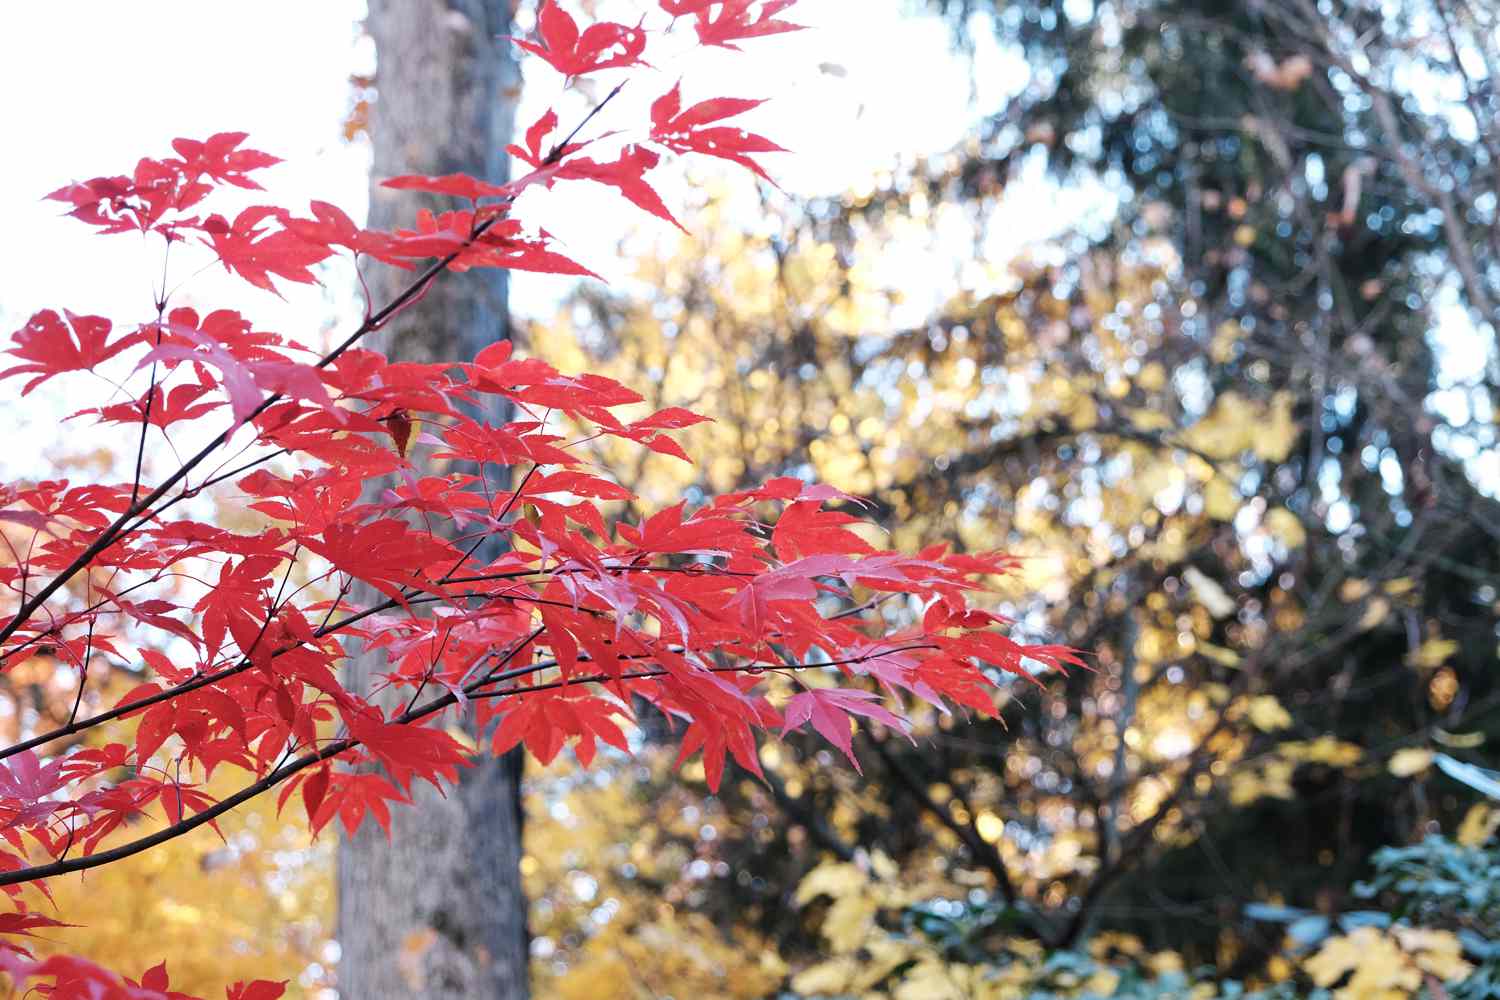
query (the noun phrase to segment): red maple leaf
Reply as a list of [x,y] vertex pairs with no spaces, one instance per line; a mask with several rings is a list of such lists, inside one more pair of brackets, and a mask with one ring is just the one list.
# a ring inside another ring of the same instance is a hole
[[752,154],[786,151],[774,142],[741,129],[726,126],[702,127],[708,123],[739,115],[765,102],[761,100],[729,98],[708,99],[682,111],[679,83],[651,105],[652,129],[650,139],[676,152],[711,156],[740,164],[774,185],[775,183],[752,158]]
[[[221,215],[210,215],[202,225],[206,244],[212,247],[227,270],[239,275],[255,287],[278,294],[271,280],[272,275],[296,283],[316,284],[316,278],[307,268],[331,256],[327,246],[308,242],[296,233],[279,225],[284,210],[266,206],[255,206],[241,211],[231,224]],[[279,228],[267,229],[266,223],[275,221]]]
[[640,64],[646,41],[645,31],[614,22],[601,22],[593,24],[580,33],[576,22],[552,0],[544,0],[537,17],[537,27],[542,45],[511,37],[516,44],[543,59],[568,78],[610,68],[620,68]]
[[140,331],[127,333],[110,341],[112,325],[108,319],[95,316],[79,316],[65,310],[66,322],[54,310],[43,310],[34,314],[24,326],[15,331],[11,339],[16,346],[5,352],[28,362],[0,372],[0,379],[22,374],[37,374],[21,390],[23,396],[56,375],[66,372],[91,370],[128,348],[144,341]]
[[226,992],[226,1000],[277,1000],[284,995],[287,981],[256,980],[248,983],[241,981],[237,982],[228,988]]
[[859,519],[841,512],[823,510],[820,501],[810,500],[793,502],[784,509],[773,530],[773,542],[780,558],[789,561],[820,553],[870,553],[874,549],[863,538],[847,529],[845,525],[858,523]]
[[657,165],[660,158],[654,151],[637,145],[629,145],[624,148],[618,159],[611,163],[600,163],[588,158],[571,160],[560,166],[554,175],[558,180],[574,179],[591,181],[615,188],[627,199],[647,212],[672,224],[682,231],[686,231],[664,204],[657,193],[644,179],[644,173]]
[[660,0],[661,7],[674,16],[693,15],[696,19],[695,27],[701,44],[739,50],[734,41],[749,38],[802,30],[804,26],[775,19],[775,15],[793,5],[797,0]]
[[183,158],[183,170],[189,177],[207,176],[220,183],[226,183],[246,189],[261,190],[261,185],[246,176],[249,172],[265,168],[282,162],[279,158],[256,150],[238,148],[249,135],[243,132],[225,132],[216,134],[203,141],[180,138],[172,140],[173,149]]
[[507,197],[511,191],[510,186],[492,184],[462,173],[452,173],[440,176],[418,175],[404,175],[393,177],[381,182],[381,186],[399,190],[412,190],[435,194],[443,194],[475,201],[485,197]]
[[876,720],[904,732],[907,730],[907,723],[879,703],[879,697],[871,692],[858,690],[812,689],[793,696],[785,707],[783,734],[810,722],[816,731],[846,755],[858,772],[860,766],[852,751],[851,716],[857,715]]
[[405,589],[414,586],[426,589],[433,585],[424,581],[423,569],[434,564],[451,564],[459,555],[452,545],[426,532],[415,530],[401,520],[389,518],[365,524],[331,524],[317,537],[305,537],[302,542],[308,549],[325,558],[337,568],[373,586],[394,599],[404,599]]

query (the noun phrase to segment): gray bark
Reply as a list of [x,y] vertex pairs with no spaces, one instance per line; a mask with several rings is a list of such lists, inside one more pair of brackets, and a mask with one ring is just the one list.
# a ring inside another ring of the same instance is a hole
[[[339,991],[346,1000],[405,1000],[409,997],[520,1000],[528,997],[526,907],[518,870],[521,851],[520,756],[486,760],[444,797],[425,784],[414,790],[413,805],[393,810],[391,844],[373,822],[340,844],[338,873]],[[380,179],[399,174],[464,172],[491,180],[505,179],[518,75],[508,41],[512,0],[371,0],[367,25],[377,48],[377,99],[371,109],[370,128],[374,155],[369,226],[379,230],[408,225],[419,207],[450,208],[454,205],[379,187]],[[425,298],[396,318],[373,345],[396,360],[470,359],[487,344],[509,336],[505,272],[482,270],[441,277]],[[388,301],[402,283],[402,275],[389,268],[371,267],[367,276],[375,305]],[[385,666],[382,657],[353,656],[347,681],[353,690],[365,690]]]

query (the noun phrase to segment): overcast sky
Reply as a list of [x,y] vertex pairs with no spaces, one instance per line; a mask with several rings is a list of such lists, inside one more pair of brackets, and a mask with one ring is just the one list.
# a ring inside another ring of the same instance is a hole
[[[149,306],[148,275],[157,263],[128,237],[94,238],[40,196],[71,179],[128,171],[140,156],[170,155],[170,139],[229,130],[248,131],[253,145],[288,161],[264,176],[270,200],[297,208],[313,197],[336,202],[359,218],[364,208],[368,156],[362,142],[345,143],[339,130],[353,99],[348,77],[373,67],[372,45],[361,33],[362,0],[271,0],[248,7],[188,0],[118,3],[52,0],[45,4],[9,5],[0,18],[0,132],[9,148],[0,193],[0,218],[7,220],[0,242],[0,315],[8,324],[44,305],[111,313]],[[808,194],[837,191],[884,166],[900,151],[941,149],[959,138],[970,119],[968,66],[949,52],[943,25],[900,17],[900,0],[803,0],[792,12],[814,30],[748,44],[743,55],[717,50],[686,65],[685,97],[725,94],[774,98],[755,120],[794,154],[768,158],[776,177],[791,193]],[[555,98],[559,82],[549,68],[529,59],[522,119]],[[569,238],[568,213],[549,210],[548,227]],[[267,296],[260,304],[280,312]]]

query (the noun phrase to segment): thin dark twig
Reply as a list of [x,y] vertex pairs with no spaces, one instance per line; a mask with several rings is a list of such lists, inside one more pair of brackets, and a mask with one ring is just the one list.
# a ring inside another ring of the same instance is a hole
[[[0,643],[10,637],[51,596],[117,540],[129,523],[151,508],[173,487],[226,442],[239,425],[222,431],[146,496],[134,502],[84,550],[19,608],[13,618],[0,631]],[[383,309],[364,322],[314,367],[325,367],[402,308],[460,256],[460,250],[451,253],[435,262]],[[273,393],[260,403],[242,422],[248,424],[283,398],[282,393]],[[492,224],[488,222],[480,230]]]
[[[136,840],[74,860],[61,860],[0,873],[0,886],[24,883],[104,866],[169,842],[215,820],[307,768],[329,760],[361,745],[361,740],[347,736],[280,767],[239,791],[194,815]],[[670,674],[665,668],[627,672],[618,675],[600,674],[577,677],[498,692],[481,693],[477,689],[484,681],[473,682],[463,693],[470,698],[514,696],[562,687],[658,677]],[[718,673],[800,670],[865,662],[898,652],[935,648],[930,644],[915,644],[850,658],[825,662],[785,664],[750,663],[727,667],[706,667],[707,672]],[[460,695],[450,691],[391,720],[391,725],[406,725],[434,714],[457,703]]]
[[76,718],[82,699],[87,682],[89,661],[92,654],[92,644],[95,627],[95,618],[90,618],[87,629],[87,635],[84,653],[79,665],[80,675],[78,687],[72,707],[69,714],[68,723],[72,724]]
[[[148,511],[172,488],[227,441],[241,424],[249,424],[285,397],[279,392],[268,396],[241,422],[217,435],[144,498],[135,499],[98,537],[34,595],[24,601],[10,621],[0,629],[0,643],[9,638],[58,590],[108,548],[130,527],[130,522]],[[425,269],[381,310],[367,316],[356,329],[313,366],[320,369],[328,367],[365,336],[381,327],[394,315],[425,294],[431,283],[503,216],[495,214],[476,225],[464,245],[435,261]],[[623,86],[623,80],[575,126],[563,144],[553,149],[543,161],[543,168],[561,160],[568,142],[613,100]]]
[[[144,453],[157,384],[159,362],[153,359],[149,379],[149,383],[142,411],[141,431],[139,437],[132,486],[131,503],[134,504],[138,499],[142,476]],[[157,307],[156,336],[156,346],[160,347],[164,304],[159,298]],[[165,252],[163,266],[165,273],[166,263]],[[169,252],[171,244],[170,240],[167,245]]]

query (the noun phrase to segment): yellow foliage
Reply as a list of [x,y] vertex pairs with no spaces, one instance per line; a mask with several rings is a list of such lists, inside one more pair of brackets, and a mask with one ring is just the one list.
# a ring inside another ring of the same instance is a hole
[[[892,210],[852,234],[848,250],[794,237],[772,248],[765,237],[700,228],[669,260],[647,262],[641,277],[661,298],[615,311],[602,336],[588,310],[564,310],[537,346],[565,369],[598,371],[655,390],[641,410],[681,404],[716,419],[680,434],[685,450],[708,458],[697,469],[612,438],[587,443],[601,466],[639,470],[624,483],[642,495],[633,517],[697,491],[732,489],[788,470],[876,500],[890,513],[881,546],[910,547],[942,536],[969,550],[1006,546],[1028,560],[1021,570],[993,583],[998,604],[1060,623],[1056,608],[1084,606],[1078,620],[1140,622],[1130,633],[1105,630],[1098,683],[1083,684],[1070,744],[1079,782],[1122,788],[1117,834],[1174,799],[1224,794],[1236,806],[1267,797],[1290,799],[1298,766],[1357,767],[1363,749],[1330,736],[1277,744],[1304,711],[1279,687],[1252,695],[1207,683],[1314,621],[1298,596],[1309,590],[1295,561],[1264,584],[1244,583],[1246,567],[1310,545],[1308,525],[1274,499],[1282,488],[1238,492],[1250,464],[1287,462],[1301,435],[1292,393],[1258,391],[1257,360],[1239,391],[1218,391],[1207,411],[1182,404],[1165,337],[1142,313],[1161,293],[1164,261],[1079,260],[1075,298],[1063,301],[1044,254],[987,269],[986,292],[959,293],[943,304],[942,324],[911,324],[922,291],[878,263],[877,240],[919,248],[932,239],[930,220]],[[888,799],[827,783],[793,753],[771,746],[762,755],[791,797],[828,802],[828,828],[853,844],[874,809],[883,821],[919,823],[924,844],[908,858],[817,863],[793,894],[818,945],[789,982],[801,994],[867,998],[1028,997],[1042,962],[1016,941],[988,942],[994,964],[968,967],[894,931],[905,903],[994,890],[991,875],[964,857],[953,831],[926,816],[892,816]],[[527,835],[575,845],[606,839],[624,847],[540,851],[527,882],[555,904],[536,929],[558,952],[539,964],[539,993],[596,968],[596,982],[567,995],[608,999],[628,976],[603,946],[631,928],[659,924],[631,879],[666,885],[661,896],[682,914],[702,892],[677,871],[714,855],[664,836],[668,806],[633,802],[613,788],[581,785],[547,804],[568,806],[566,823],[547,819]],[[1109,833],[1083,822],[1077,792],[1049,794],[1036,780],[1059,750],[1026,730],[1007,742],[992,773],[968,773],[928,792],[1002,857],[1022,899],[1043,909],[1063,906],[1099,864]],[[1376,629],[1415,598],[1402,581],[1344,581],[1337,594],[1360,629]],[[620,904],[605,923],[580,915],[561,889],[577,870],[598,880],[598,897]],[[1161,845],[1194,836],[1193,811],[1183,802],[1154,829]],[[1246,329],[1227,321],[1215,329],[1211,355],[1220,363],[1241,355]],[[1066,988],[1107,993],[1116,985],[1107,969]],[[1184,779],[1182,759],[1206,739],[1207,768]],[[948,733],[947,721],[916,719],[919,740]],[[1381,763],[1414,775],[1421,758],[1405,752]],[[1007,837],[1012,821],[1036,833],[1021,843]],[[672,995],[717,995],[710,987],[676,987]],[[1171,952],[1155,961],[1163,970],[1182,960]],[[1184,412],[1203,415],[1172,435]],[[624,856],[639,875],[618,876]],[[1136,588],[1160,570],[1141,601]],[[731,950],[754,952],[747,934]],[[1058,437],[1075,457],[1059,459]]]
[[822,925],[822,933],[835,953],[852,952],[861,946],[870,930],[875,926],[875,918],[878,908],[877,900],[868,895],[850,894],[836,900],[825,916]]
[[1390,602],[1384,598],[1377,597],[1368,603],[1358,623],[1358,627],[1363,630],[1375,628],[1384,622],[1389,616],[1392,610]]
[[[287,997],[313,997],[332,980],[327,949],[332,930],[332,837],[312,843],[296,802],[278,819],[273,796],[263,796],[220,820],[224,841],[205,827],[146,852],[91,872],[54,879],[49,884],[60,913],[78,928],[57,931],[35,945],[37,953],[71,952],[134,976],[165,958],[174,988],[197,996],[222,996],[225,987],[238,979],[289,979]],[[209,788],[222,796],[235,787],[233,770],[223,768]],[[134,831],[123,831],[105,845],[130,838]]]
[[1436,669],[1441,666],[1459,650],[1459,644],[1455,641],[1435,637],[1427,640],[1408,656],[1407,662],[1414,667],[1425,670]]
[[1264,519],[1264,526],[1269,534],[1289,549],[1299,548],[1306,543],[1306,532],[1300,519],[1290,511],[1283,507],[1277,507],[1267,512]]
[[1390,758],[1387,766],[1390,773],[1398,777],[1408,777],[1426,771],[1431,767],[1433,760],[1433,753],[1428,748],[1404,748],[1395,752]]
[[1155,392],[1162,390],[1167,385],[1167,375],[1165,367],[1161,363],[1153,361],[1143,366],[1136,378],[1137,384],[1148,391]]
[[1311,741],[1286,742],[1280,745],[1280,752],[1289,759],[1300,762],[1319,763],[1341,768],[1352,766],[1360,762],[1363,757],[1363,749],[1354,744],[1338,740],[1331,736],[1323,736]]
[[1229,391],[1219,395],[1209,413],[1184,434],[1185,441],[1197,450],[1213,457],[1227,459],[1249,451],[1262,460],[1275,462],[1284,460],[1295,443],[1298,429],[1291,412],[1292,400],[1289,394],[1279,393],[1267,404],[1254,402],[1235,392]]
[[1347,935],[1329,939],[1303,966],[1318,986],[1329,987],[1343,980],[1343,985],[1334,992],[1335,1000],[1402,1000],[1416,995],[1426,973],[1445,983],[1465,976],[1473,968],[1461,958],[1462,948],[1457,938],[1449,931],[1395,926],[1389,932],[1368,926],[1358,928]]
[[1421,972],[1407,958],[1394,938],[1373,927],[1360,927],[1346,936],[1334,937],[1325,942],[1314,956],[1306,961],[1305,969],[1319,986],[1330,987],[1352,972],[1349,981],[1334,993],[1337,1000],[1399,1000],[1412,995],[1421,984]]
[[844,993],[862,970],[862,964],[852,956],[842,955],[808,967],[794,975],[789,983],[797,993],[808,996]]
[[934,956],[920,962],[911,970],[904,975],[891,994],[894,1000],[967,1000],[973,994],[965,988],[973,970],[963,966],[951,966]]
[[1416,581],[1409,577],[1398,577],[1385,582],[1382,587],[1385,593],[1394,597],[1400,597],[1412,593],[1416,587]]
[[1219,583],[1193,567],[1188,567],[1183,573],[1183,578],[1189,585],[1194,595],[1210,613],[1215,618],[1225,618],[1235,611],[1235,603]]
[[1290,800],[1294,795],[1291,779],[1295,770],[1295,762],[1272,759],[1255,768],[1231,771],[1229,787],[1231,803],[1237,806],[1246,805],[1263,797]]
[[826,895],[838,900],[861,891],[869,885],[869,877],[853,863],[825,862],[808,873],[799,884],[794,899],[797,904],[803,905],[820,895]]
[[1292,717],[1275,697],[1267,695],[1250,698],[1247,709],[1247,714],[1252,724],[1258,729],[1264,732],[1271,732],[1287,728],[1292,725]]
[[1201,655],[1223,666],[1230,667],[1238,667],[1242,661],[1239,654],[1233,650],[1205,642],[1198,642],[1196,651]]
[[1407,927],[1398,925],[1392,928],[1392,932],[1401,946],[1413,959],[1419,968],[1443,982],[1450,982],[1466,976],[1474,968],[1462,958],[1462,946],[1456,935],[1449,931],[1436,929]]
[[763,947],[749,953],[725,941],[702,915],[664,912],[654,920],[625,927],[625,921],[611,922],[595,939],[583,957],[562,977],[552,980],[545,995],[561,1000],[653,1000],[664,995],[720,997],[730,1000],[757,1000],[775,991],[787,972],[773,948]]
[[601,758],[586,772],[562,756],[536,782],[528,804],[527,843],[541,846],[526,853],[521,867],[532,910],[534,993],[558,1000],[646,1000],[668,994],[754,1000],[774,993],[788,972],[774,948],[753,933],[740,929],[726,936],[704,916],[680,905],[694,885],[692,844],[706,829],[701,800],[679,781],[672,782],[668,793],[650,802],[638,794],[638,765],[665,775],[667,760],[647,753],[634,762]]
[[1478,803],[1469,809],[1456,832],[1455,839],[1462,845],[1472,847],[1484,844],[1500,829],[1500,810],[1485,803]]
[[1252,449],[1257,458],[1270,462],[1283,462],[1289,456],[1299,433],[1299,425],[1294,421],[1292,410],[1294,399],[1290,392],[1282,391],[1276,393],[1263,414],[1252,441]]
[[1203,487],[1204,512],[1212,519],[1227,522],[1233,520],[1241,506],[1241,499],[1232,485],[1222,477],[1216,476]]

